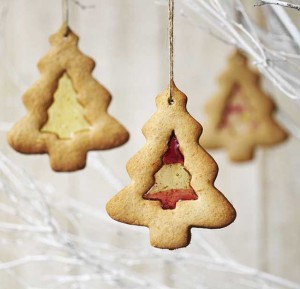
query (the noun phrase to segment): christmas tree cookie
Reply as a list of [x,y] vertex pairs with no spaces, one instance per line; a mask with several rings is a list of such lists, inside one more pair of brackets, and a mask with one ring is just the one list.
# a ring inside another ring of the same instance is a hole
[[252,159],[256,145],[270,146],[279,143],[286,139],[287,135],[283,129],[276,122],[273,117],[273,113],[275,109],[273,102],[262,90],[260,86],[260,76],[249,68],[247,64],[247,58],[237,51],[229,60],[229,66],[227,70],[220,78],[220,92],[208,102],[206,108],[207,116],[207,120],[204,124],[204,132],[200,142],[204,147],[213,149],[222,147],[227,150],[229,157],[232,161],[246,161]]
[[111,97],[108,91],[91,76],[96,63],[90,58],[81,53],[78,47],[78,37],[64,24],[59,31],[50,37],[51,48],[47,55],[41,59],[38,65],[41,75],[40,79],[24,94],[23,101],[28,111],[27,115],[12,128],[8,135],[8,141],[15,150],[27,154],[36,154],[49,153],[51,165],[55,171],[73,171],[84,168],[88,151],[109,149],[122,145],[128,140],[129,136],[125,128],[107,112]]
[[[191,239],[191,227],[206,228],[222,228],[233,222],[236,216],[234,208],[224,196],[213,186],[218,170],[217,165],[210,155],[199,145],[198,141],[202,131],[202,127],[186,110],[187,97],[172,82],[171,87],[157,97],[157,111],[142,129],[148,143],[127,163],[127,170],[132,182],[109,201],[107,205],[107,212],[115,220],[129,224],[149,227],[151,244],[159,248],[174,249],[187,246]],[[170,89],[173,100],[171,105],[169,101]]]

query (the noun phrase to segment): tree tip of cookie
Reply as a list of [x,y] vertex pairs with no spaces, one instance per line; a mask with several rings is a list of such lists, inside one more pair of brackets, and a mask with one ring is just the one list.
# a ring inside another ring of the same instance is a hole
[[49,41],[51,45],[54,45],[58,43],[63,43],[60,41],[65,40],[69,40],[74,43],[77,44],[78,40],[79,40],[78,37],[72,30],[66,22],[62,24],[62,25],[58,31],[50,36]]

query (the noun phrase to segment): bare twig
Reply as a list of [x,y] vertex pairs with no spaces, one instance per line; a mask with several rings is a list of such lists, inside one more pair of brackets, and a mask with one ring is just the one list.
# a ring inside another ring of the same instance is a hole
[[273,5],[276,5],[285,7],[295,9],[299,11],[300,11],[300,5],[295,4],[286,2],[284,1],[267,0],[261,0],[257,2],[258,3],[253,6]]
[[76,0],[72,0],[74,4],[78,6],[79,7],[84,10],[87,9],[93,9],[97,6],[93,5],[86,5],[81,3],[83,2]]

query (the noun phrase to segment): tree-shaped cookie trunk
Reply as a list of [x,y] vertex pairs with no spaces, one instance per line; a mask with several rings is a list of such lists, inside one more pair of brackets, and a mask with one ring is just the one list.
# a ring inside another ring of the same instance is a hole
[[259,145],[266,146],[270,146],[282,142],[287,138],[287,134],[273,118],[275,107],[271,99],[262,90],[260,86],[260,76],[249,68],[247,62],[247,58],[239,52],[235,52],[229,61],[229,66],[225,73],[220,76],[220,92],[210,100],[206,105],[207,119],[204,125],[204,131],[200,142],[204,147],[212,149],[219,148],[225,148],[228,152],[229,158],[233,161],[246,161],[253,158],[255,148]]
[[[96,63],[90,58],[81,53],[78,47],[78,37],[64,24],[59,31],[50,37],[51,48],[47,55],[41,59],[38,65],[41,75],[40,79],[24,94],[23,101],[28,111],[27,115],[12,128],[8,135],[8,141],[13,148],[22,153],[29,154],[38,154],[49,153],[51,165],[55,171],[74,171],[85,167],[87,152],[91,150],[101,150],[113,148],[123,144],[128,140],[129,135],[125,128],[107,112],[111,97],[108,91],[91,76]],[[68,31],[67,37],[64,35]]]
[[190,231],[192,227],[209,228],[219,228],[227,226],[234,221],[236,214],[234,209],[227,199],[213,186],[218,170],[217,165],[210,155],[199,145],[198,141],[202,131],[202,127],[186,110],[187,97],[172,82],[171,89],[174,103],[169,105],[169,88],[157,97],[157,111],[142,129],[148,143],[127,163],[127,171],[132,180],[131,184],[125,188],[109,201],[107,205],[107,212],[115,220],[129,224],[149,227],[151,244],[159,248],[173,249],[188,246],[191,236]]

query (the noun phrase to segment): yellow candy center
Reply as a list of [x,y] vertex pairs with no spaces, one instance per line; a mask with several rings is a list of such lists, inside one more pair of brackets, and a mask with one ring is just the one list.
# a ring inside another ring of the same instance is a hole
[[77,93],[74,88],[71,79],[65,72],[59,80],[58,87],[54,94],[54,101],[48,111],[48,120],[46,124],[42,127],[41,132],[48,133],[53,133],[57,135],[60,139],[69,139],[74,137],[75,133],[91,129],[90,128],[90,125],[87,121],[84,116],[84,109],[78,101],[77,97]]
[[162,167],[155,175],[155,183],[154,185],[148,193],[149,194],[157,192],[175,189],[191,189],[190,183],[191,179],[191,177],[189,173],[184,167],[182,164],[178,163],[179,164],[170,164],[162,166]]

